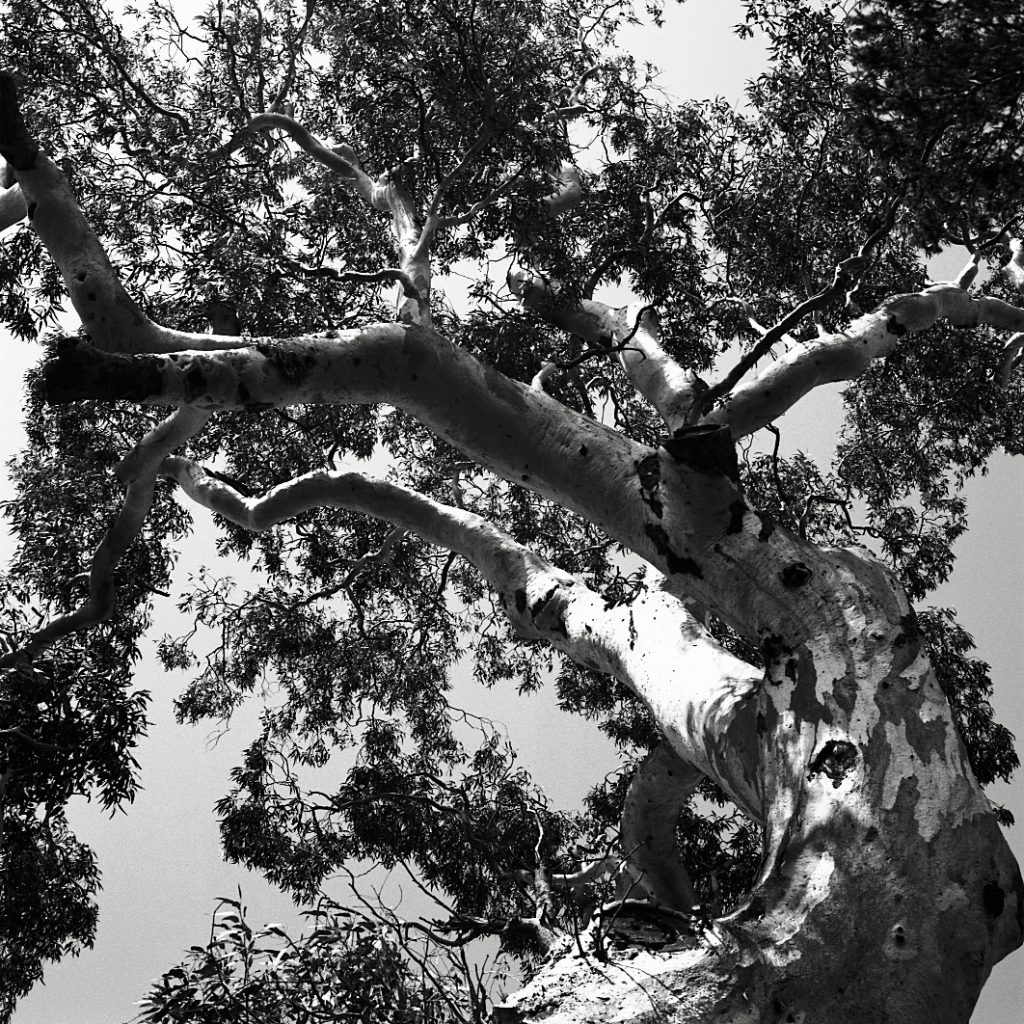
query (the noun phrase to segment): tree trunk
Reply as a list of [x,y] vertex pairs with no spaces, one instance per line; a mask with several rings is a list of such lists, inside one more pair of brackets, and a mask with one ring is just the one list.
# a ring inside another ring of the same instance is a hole
[[992,966],[1020,944],[1024,918],[1024,888],[1015,862],[972,772],[951,720],[950,708],[923,653],[909,613],[888,622],[864,611],[891,602],[891,595],[865,592],[863,605],[848,608],[848,636],[816,636],[775,675],[770,666],[758,708],[766,853],[760,878],[745,905],[732,915],[657,948],[619,947],[599,939],[604,923],[596,922],[584,943],[569,945],[496,1013],[498,1022],[529,1021],[830,1022],[965,1024]]

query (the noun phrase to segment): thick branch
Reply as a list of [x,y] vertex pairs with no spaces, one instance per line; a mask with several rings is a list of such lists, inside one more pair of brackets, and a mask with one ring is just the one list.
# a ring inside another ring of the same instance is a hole
[[431,237],[436,225],[436,217],[431,217],[425,229],[419,224],[414,203],[395,175],[387,174],[375,181],[364,171],[353,149],[345,143],[329,149],[293,118],[280,113],[265,113],[252,119],[247,127],[252,130],[280,129],[286,131],[301,148],[319,162],[349,180],[360,195],[373,208],[391,214],[393,235],[399,248],[404,298],[399,307],[399,320],[429,326],[431,318],[429,301],[431,277],[428,251]]
[[570,163],[564,163],[560,170],[557,188],[544,200],[544,207],[549,216],[556,218],[565,214],[579,204],[583,197],[582,181],[579,170]]
[[111,351],[148,351],[167,352],[188,349],[218,349],[238,347],[238,339],[171,331],[151,322],[122,286],[100,242],[79,207],[65,177],[55,163],[38,149],[21,119],[13,77],[0,72],[0,152],[15,171],[19,186],[7,190],[0,202],[0,209],[12,216],[23,211],[59,269],[72,302],[95,347]]
[[807,316],[826,308],[838,297],[847,293],[868,262],[865,256],[858,255],[846,260],[837,267],[833,280],[828,286],[793,309],[780,321],[765,332],[757,343],[722,380],[704,392],[694,410],[695,416],[702,409],[710,408],[715,401],[729,394],[750,369]]
[[637,694],[662,724],[675,754],[715,780],[756,820],[761,812],[756,781],[756,742],[751,699],[762,675],[715,645],[678,600],[658,590],[641,597],[630,607],[611,608],[579,579],[561,571],[474,513],[441,504],[403,487],[356,472],[317,472],[293,479],[258,496],[247,496],[186,458],[169,457],[160,472],[177,482],[193,500],[248,529],[261,531],[316,506],[338,507],[374,516],[466,557],[498,592],[509,619],[523,636],[547,641],[581,665],[614,676]]
[[681,760],[669,744],[660,744],[641,763],[627,792],[622,819],[622,850],[639,881],[661,905],[683,912],[691,911],[696,902],[695,894],[677,849],[676,826],[687,799],[702,779],[702,773]]
[[790,351],[749,381],[740,384],[726,400],[725,404],[707,414],[701,422],[728,425],[734,438],[743,437],[765,426],[783,414],[814,388],[827,383],[855,379],[875,360],[891,353],[906,334],[925,330],[942,318],[957,326],[966,328],[985,325],[1012,331],[1024,331],[1024,310],[995,298],[972,295],[956,284],[938,284],[918,292],[892,297],[871,313],[854,320],[845,331],[820,337]]
[[[830,621],[841,630],[842,604],[833,599],[848,586],[858,588],[861,566],[838,562],[748,509],[739,491],[734,447],[726,428],[692,427],[653,450],[567,408],[549,396],[509,379],[434,333],[418,327],[391,324],[340,333],[337,338],[308,338],[223,352],[125,356],[102,353],[82,345],[63,350],[43,371],[48,400],[123,399],[152,404],[195,404],[207,409],[269,407],[315,403],[358,404],[385,402],[404,409],[480,465],[578,513],[666,574],[672,593],[689,595],[748,637],[782,634],[795,644]],[[794,593],[779,579],[778,566],[792,563],[811,565],[814,583]]]

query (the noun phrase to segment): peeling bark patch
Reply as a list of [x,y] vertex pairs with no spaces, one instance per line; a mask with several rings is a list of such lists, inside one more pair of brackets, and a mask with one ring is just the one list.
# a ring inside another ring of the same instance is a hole
[[849,675],[835,678],[832,685],[832,694],[838,706],[849,715],[855,706],[858,694],[858,686],[852,671]]
[[812,778],[819,774],[823,774],[831,779],[833,788],[838,788],[857,762],[858,756],[855,746],[847,741],[829,740],[811,762],[808,778]]
[[691,575],[699,579],[703,579],[703,573],[699,564],[691,558],[677,554],[671,547],[668,536],[664,528],[660,525],[648,524],[645,527],[645,533],[653,543],[657,552],[663,556],[671,573]]
[[[761,649],[766,665],[766,676],[771,685],[779,685],[782,680],[776,677],[772,670],[773,666],[777,666],[782,659],[792,654],[792,650],[786,645],[781,637],[775,634],[769,634],[762,639]],[[796,661],[790,658],[786,667],[786,674],[788,675],[789,664]]]
[[527,597],[525,589],[517,589],[515,592],[515,603],[517,611],[521,614],[525,612],[527,605]]
[[897,319],[895,315],[891,315],[886,323],[886,328],[887,332],[897,337],[901,337],[907,334],[907,328]]
[[675,462],[707,475],[716,476],[723,475],[734,481],[739,481],[738,461],[730,427],[707,424],[677,429],[671,437],[662,439],[661,444]]
[[663,514],[663,505],[656,495],[660,484],[660,467],[658,457],[655,453],[636,462],[635,466],[640,485],[640,491],[642,499],[659,519]]
[[807,565],[802,562],[796,562],[785,567],[780,574],[781,581],[786,589],[796,589],[805,585],[812,577],[812,571]]
[[983,886],[982,899],[983,905],[986,915],[995,918],[999,917],[1002,913],[1005,906],[1005,892],[996,882],[988,882]]
[[744,517],[749,508],[743,499],[738,499],[729,506],[730,521],[725,533],[728,535],[736,534],[742,531]]

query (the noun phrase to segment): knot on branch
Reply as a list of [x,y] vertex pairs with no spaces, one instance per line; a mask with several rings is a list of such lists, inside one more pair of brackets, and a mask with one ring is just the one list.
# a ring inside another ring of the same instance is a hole
[[738,463],[735,446],[730,428],[722,425],[702,424],[677,429],[673,435],[662,440],[661,445],[677,463],[709,476],[723,475],[737,483],[739,479]]
[[851,286],[867,268],[870,263],[870,258],[866,255],[857,254],[842,261],[837,265],[831,288],[839,290],[848,290]]

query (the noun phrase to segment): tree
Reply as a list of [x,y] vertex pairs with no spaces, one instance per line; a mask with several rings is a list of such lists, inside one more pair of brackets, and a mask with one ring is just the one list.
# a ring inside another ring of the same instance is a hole
[[[1017,767],[1009,734],[992,719],[987,672],[949,610],[912,610],[949,573],[966,512],[959,490],[996,449],[1021,453],[1024,247],[1012,238],[1024,196],[1020,175],[1024,21],[1017,4],[747,3],[744,31],[768,34],[771,66],[751,84],[748,108],[666,100],[614,38],[629,9],[579,0],[515,3],[216,3],[186,26],[161,2],[117,20],[87,1],[12,2],[4,27],[0,111],[4,223],[28,222],[4,240],[2,316],[24,337],[52,330],[65,292],[83,321],[79,334],[53,336],[27,396],[29,439],[9,515],[21,542],[3,615],[4,993],[10,1004],[54,957],[90,941],[96,869],[62,817],[67,797],[86,788],[119,806],[135,791],[130,750],[144,726],[145,694],[131,690],[131,665],[195,503],[217,512],[223,551],[252,565],[250,588],[207,574],[182,599],[197,628],[160,646],[165,664],[195,673],[178,704],[181,719],[226,718],[257,687],[278,690],[219,810],[226,853],[307,900],[354,857],[407,866],[444,906],[443,918],[420,926],[433,944],[456,946],[494,934],[528,977],[494,1012],[496,1020],[967,1020],[992,966],[1022,943],[1024,886],[982,786]],[[489,725],[449,705],[449,674],[465,653],[483,683],[555,684],[562,704],[595,720],[623,746],[623,773],[595,787],[584,813],[553,810]],[[743,447],[822,383],[848,380],[846,422],[832,467]],[[969,251],[956,280],[929,285],[921,258],[954,243]],[[355,753],[331,792],[308,779],[342,750]],[[475,269],[467,303],[451,303],[435,282]],[[465,1020],[484,1012],[477,990],[443,1004]],[[620,309],[595,296],[622,279],[638,300]],[[388,944],[378,963],[402,987],[410,969]],[[172,1002],[151,993],[152,1019],[177,1019]],[[200,977],[208,951],[173,977]],[[338,936],[342,960],[359,938]]]

